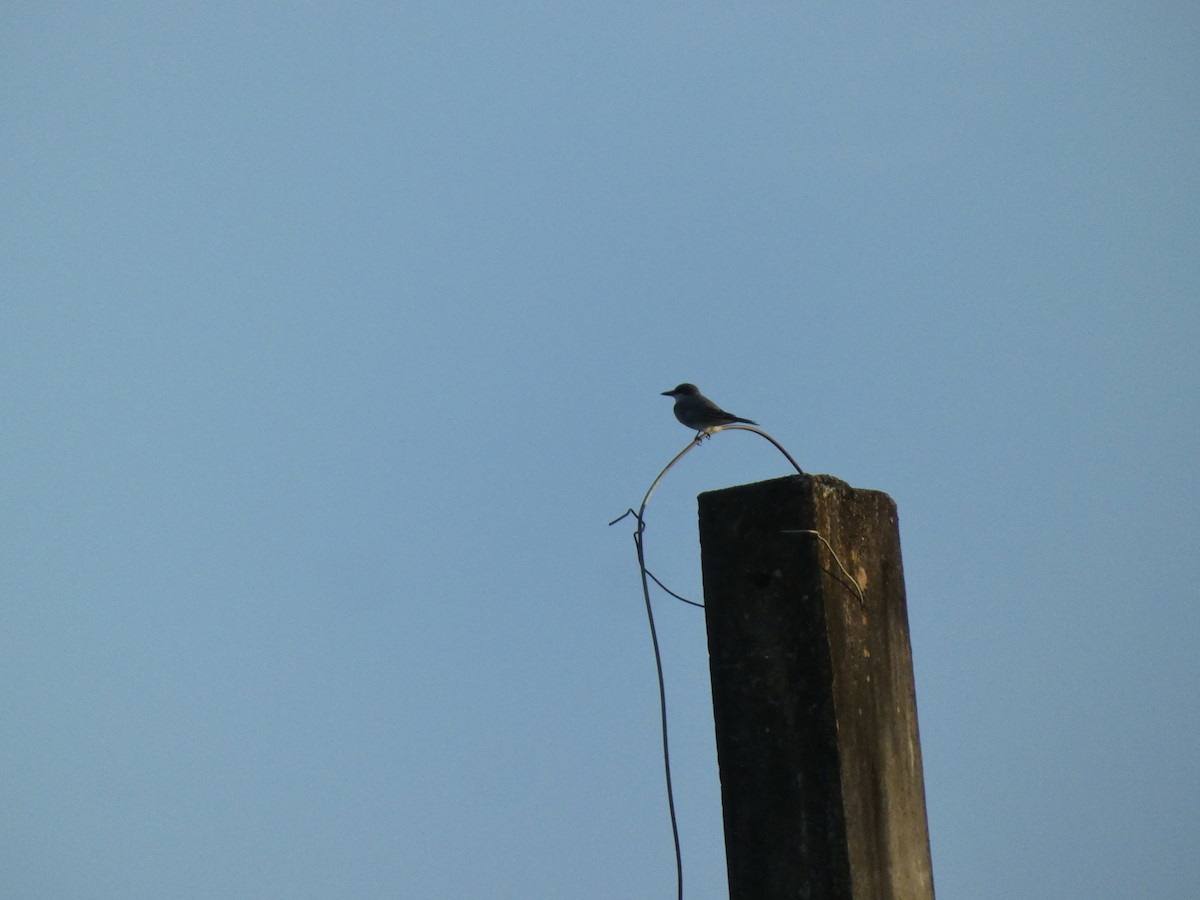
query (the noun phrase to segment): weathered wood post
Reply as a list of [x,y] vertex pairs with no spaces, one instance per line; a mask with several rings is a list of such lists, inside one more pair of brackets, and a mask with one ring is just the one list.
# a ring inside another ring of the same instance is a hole
[[[705,604],[731,900],[826,898],[833,900],[932,900],[933,886],[905,593],[895,504],[885,493],[853,489],[831,476],[793,476],[701,494],[699,504]],[[814,535],[785,532],[813,528],[828,540],[864,594],[864,605],[821,542]]]

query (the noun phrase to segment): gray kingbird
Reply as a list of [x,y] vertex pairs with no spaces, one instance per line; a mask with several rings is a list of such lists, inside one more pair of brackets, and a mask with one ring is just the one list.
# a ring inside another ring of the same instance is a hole
[[735,423],[758,425],[754,421],[736,416],[723,410],[702,394],[694,384],[682,383],[673,389],[661,394],[675,398],[674,413],[679,422],[699,433],[697,439],[710,435],[719,427]]

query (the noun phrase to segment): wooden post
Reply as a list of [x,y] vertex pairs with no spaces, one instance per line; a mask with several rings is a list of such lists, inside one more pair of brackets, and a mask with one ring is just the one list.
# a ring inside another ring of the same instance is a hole
[[[731,900],[826,898],[833,900],[933,900],[933,886],[910,644],[895,503],[885,493],[853,489],[831,476],[793,476],[703,494],[698,497],[704,592]],[[813,528],[828,540],[864,594],[865,606],[817,536],[785,532]]]

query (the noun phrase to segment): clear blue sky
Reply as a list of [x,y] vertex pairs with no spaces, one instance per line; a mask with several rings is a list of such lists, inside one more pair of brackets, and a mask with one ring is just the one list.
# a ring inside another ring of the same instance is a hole
[[[835,4],[424,3],[17,4],[4,11],[0,34],[0,769],[0,895],[16,898],[644,898],[673,896],[674,870],[659,758],[657,693],[628,524],[607,528],[688,438],[659,393],[685,380],[771,431],[809,469],[892,494],[900,509],[936,884],[941,900],[1188,897],[1200,881],[1200,613],[1195,582],[1200,510],[1196,464],[1200,417],[1200,8],[1184,3]],[[688,900],[727,896],[702,612],[660,598]],[[767,444],[735,431],[693,452],[654,497],[647,539],[653,569],[679,592],[700,596],[695,494],[788,472]]]

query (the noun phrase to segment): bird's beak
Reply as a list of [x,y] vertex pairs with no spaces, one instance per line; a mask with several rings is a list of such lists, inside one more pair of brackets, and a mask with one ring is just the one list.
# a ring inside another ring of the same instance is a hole
[[667,396],[673,396],[674,391],[668,391],[666,392],[662,392],[662,394],[660,395]]

